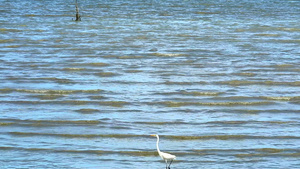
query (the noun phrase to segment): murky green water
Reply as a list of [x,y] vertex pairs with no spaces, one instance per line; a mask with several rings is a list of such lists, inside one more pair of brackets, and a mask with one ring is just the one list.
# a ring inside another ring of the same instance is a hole
[[0,0],[0,125],[0,168],[103,168],[142,169],[164,168],[165,164],[157,155],[155,146],[156,140],[148,135],[153,134],[161,134],[160,149],[178,156],[172,165],[172,169],[228,169],[245,168],[249,169],[266,168],[275,169],[300,168],[300,66],[300,2],[296,0],[271,0],[267,2],[260,0],[225,0],[207,1],[186,0],[146,1],[132,0],[98,1],[78,0],[82,22],[71,21],[75,16],[75,6],[73,1],[27,0]]

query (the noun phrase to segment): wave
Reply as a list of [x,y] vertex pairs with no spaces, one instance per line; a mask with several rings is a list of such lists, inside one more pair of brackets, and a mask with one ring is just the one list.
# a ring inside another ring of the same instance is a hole
[[[176,122],[132,122],[138,124],[155,125],[177,125],[190,124],[186,122],[178,122],[174,121]],[[191,124],[195,124],[197,123],[193,123]]]
[[152,53],[153,56],[162,57],[180,57],[185,56],[187,55],[175,53]]
[[102,72],[98,73],[93,74],[100,77],[111,77],[119,75],[118,74],[111,72]]
[[129,102],[121,101],[100,101],[82,100],[70,100],[58,101],[52,100],[54,101],[47,99],[49,100],[43,101],[21,101],[23,100],[17,101],[0,101],[0,103],[12,104],[16,104],[33,105],[50,105],[54,104],[61,105],[98,105],[107,106],[116,107],[120,108],[130,104]]
[[[103,124],[107,123],[100,120],[76,120],[72,121],[64,120],[29,120],[9,119],[0,119],[0,126],[25,126],[38,127],[59,126],[68,126],[70,125],[75,126],[96,125]],[[180,121],[159,121],[155,122],[143,121],[135,121],[137,122],[132,122],[133,124],[142,125],[154,125],[158,126],[167,125],[223,125],[236,125],[255,124],[286,125],[298,125],[300,124],[296,121],[216,121],[202,122],[204,123],[198,122],[194,122],[192,123]],[[80,110],[76,110],[76,112],[85,114],[96,113],[100,111],[101,110],[95,109],[78,109]]]
[[71,65],[74,66],[89,66],[98,67],[102,67],[109,66],[109,64],[101,62],[94,62],[90,63],[75,63]]
[[[0,43],[10,43],[16,41],[15,39],[0,39]],[[2,28],[1,27],[0,32],[6,31],[8,29]]]
[[208,155],[217,154],[224,154],[227,156],[233,156],[241,158],[244,158],[249,157],[247,158],[256,157],[265,157],[274,156],[293,157],[299,157],[300,155],[299,149],[287,149],[269,148],[260,148],[256,149],[210,149],[192,150],[197,152],[201,152],[204,154],[210,154]]
[[28,120],[10,119],[0,119],[0,126],[13,125],[30,126],[34,126],[38,127],[45,126],[54,126],[71,125],[96,125],[105,123],[99,120],[77,120],[73,121],[65,120]]
[[0,122],[0,126],[5,126],[14,125],[16,123],[8,122]]
[[93,104],[97,104],[97,102],[95,101],[76,100],[72,100],[58,101],[48,101],[50,100],[44,101],[29,101],[23,100],[25,101],[19,100],[21,101],[0,101],[0,103],[15,104],[33,105],[44,105],[61,104],[76,105],[80,105]]
[[[278,113],[300,113],[300,110],[296,110],[282,109],[283,110],[279,109],[273,109],[265,110],[259,109],[261,110],[241,109],[225,109],[221,111],[224,111],[222,112],[231,113],[240,113],[251,114],[266,113],[275,113],[273,114]],[[215,112],[214,110],[213,112]]]
[[246,77],[252,77],[257,75],[254,73],[247,72],[249,73],[242,72],[244,73],[234,73],[234,75]]
[[[255,139],[300,139],[300,137],[298,136],[263,136],[243,135],[215,135],[195,136],[186,136],[166,135],[161,135],[161,137],[172,140],[208,140],[212,139],[219,140],[234,140]],[[120,138],[118,139],[125,138],[130,138],[137,137],[142,138],[149,137],[148,135],[144,135],[124,134],[73,134],[53,133],[44,133],[24,132],[8,132],[8,134],[16,136],[27,136],[25,137],[40,136],[62,137],[71,138]]]
[[[0,32],[22,32],[23,30],[16,29],[4,28],[0,28]],[[1,41],[0,40],[0,42],[1,42]]]
[[[262,157],[276,156],[283,157],[299,157],[300,153],[298,149],[286,149],[266,148],[262,148],[258,149],[200,149],[196,149],[184,151],[177,151],[175,149],[172,153],[179,157],[184,156],[196,156],[203,155],[201,156],[210,155],[216,155],[223,154],[227,156],[233,156],[241,158]],[[78,154],[89,154],[104,155],[115,154],[131,156],[158,156],[156,150],[141,150],[131,151],[133,150],[125,151],[114,151],[96,150],[92,150],[88,149],[84,150],[64,149],[39,148],[34,148],[12,147],[7,147],[1,146],[0,150],[17,150],[33,152],[61,153]]]
[[124,56],[112,55],[104,55],[106,56],[102,56],[100,57],[106,58],[121,59],[140,59],[144,58],[144,56],[136,55],[128,55]]
[[278,37],[282,35],[275,33],[256,33],[258,34],[254,34],[254,36],[258,36],[267,37]]
[[285,82],[269,81],[250,81],[244,80],[246,81],[238,80],[232,80],[228,81],[225,81],[217,82],[217,84],[228,85],[236,86],[247,85],[263,85],[274,86],[272,85],[277,86],[300,86],[300,81],[289,82]]
[[208,125],[212,124],[217,125],[236,125],[253,124],[283,124],[294,125],[298,125],[300,124],[296,121],[252,121],[246,120],[248,121],[216,121],[202,122],[204,123],[198,122],[193,122],[193,123],[178,121],[164,121],[152,122],[144,121],[132,122],[136,124],[154,125]]
[[300,100],[300,96],[261,96],[260,98],[268,100],[272,100],[285,101],[293,101]]
[[122,107],[129,104],[129,102],[121,101],[102,101],[98,103],[101,105],[109,106],[116,107]]
[[123,138],[140,137],[144,137],[140,135],[118,134],[84,134],[68,134],[50,133],[43,133],[25,132],[9,132],[10,135],[21,136],[25,136],[29,137],[34,136],[47,136],[58,137],[75,138],[109,138]]
[[99,112],[99,110],[97,109],[78,109],[80,110],[75,110],[76,112],[86,114]]
[[12,77],[8,77],[10,78],[6,78],[8,79],[6,80],[15,81],[19,83],[39,83],[52,82],[60,84],[75,84],[75,82],[73,80],[60,78],[28,78]]
[[223,92],[218,92],[202,91],[178,91],[180,92],[176,92],[162,93],[157,93],[155,94],[164,95],[181,95],[196,96],[217,96],[223,94]]
[[88,69],[84,68],[78,68],[70,67],[68,68],[64,68],[61,70],[65,71],[69,71],[73,72],[78,71],[85,71]]
[[265,101],[253,102],[184,102],[166,101],[162,101],[164,102],[148,103],[151,104],[159,104],[163,105],[167,107],[174,107],[191,106],[249,106],[264,105],[272,104],[274,103]]
[[167,85],[201,85],[208,84],[208,83],[203,81],[193,82],[183,82],[169,81],[165,81],[167,82],[163,82],[162,84]]
[[298,125],[299,125],[297,121],[252,121],[246,120],[248,121],[214,121],[204,123],[206,124],[221,124],[232,125],[247,124],[254,124],[252,123],[257,124],[286,124],[293,125],[291,124]]
[[195,12],[196,14],[207,15],[220,14],[220,12],[206,12],[202,11],[200,12]]
[[41,15],[31,14],[27,14],[23,16],[28,17],[69,17],[70,15],[63,14],[53,15],[48,15],[50,14],[46,15]]
[[269,101],[295,101],[300,100],[300,96],[250,96],[252,97],[248,96],[236,96],[222,97],[216,96],[218,97],[213,97],[214,100],[224,100],[226,101],[231,100],[235,100],[239,101],[246,100],[251,101],[249,100],[258,101],[264,101],[262,100]]
[[63,95],[51,94],[45,94],[41,95],[33,95],[28,97],[36,98],[42,100],[53,100],[64,97]]
[[47,94],[66,94],[83,93],[99,93],[103,91],[104,90],[99,89],[85,90],[59,90],[43,89],[18,89],[6,88],[2,88],[4,89],[0,89],[0,93],[9,93],[13,92],[26,93],[30,93]]
[[297,153],[253,153],[245,154],[247,153],[236,154],[235,156],[240,158],[253,157],[271,157],[269,156],[275,157],[273,156],[280,157],[300,157],[300,152],[295,152]]
[[242,135],[210,135],[206,136],[164,136],[167,138],[177,140],[207,140],[211,139],[220,140],[236,140],[253,139],[299,139],[300,137],[296,136],[260,136]]
[[18,150],[34,152],[38,152],[42,151],[44,152],[63,153],[70,153],[79,154],[77,153],[84,154],[95,154],[99,155],[108,154],[118,154],[134,156],[156,156],[157,152],[155,151],[113,151],[95,150],[83,150],[65,149],[60,149],[42,148],[31,148],[13,147],[0,147],[0,150]]

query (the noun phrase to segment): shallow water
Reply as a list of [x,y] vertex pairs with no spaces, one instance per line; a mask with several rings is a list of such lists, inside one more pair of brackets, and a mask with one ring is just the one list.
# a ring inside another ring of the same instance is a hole
[[178,156],[172,165],[174,169],[207,168],[211,169],[260,168],[300,168],[300,117],[300,67],[300,5],[299,1],[291,1],[271,0],[267,2],[261,0],[251,1],[222,0],[212,1],[180,0],[164,1],[153,0],[145,2],[137,0],[115,1],[79,1],[82,22],[71,21],[75,16],[75,7],[73,1],[26,0],[0,0],[0,82],[0,168],[150,168],[164,168],[164,162],[157,156],[155,144],[156,140],[148,135],[157,133],[161,135],[160,149]]

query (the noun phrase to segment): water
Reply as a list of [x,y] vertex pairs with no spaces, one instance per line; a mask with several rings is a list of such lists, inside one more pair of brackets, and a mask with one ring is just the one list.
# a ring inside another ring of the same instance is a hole
[[164,168],[164,162],[158,157],[155,144],[157,140],[148,135],[161,134],[160,150],[176,155],[177,159],[172,165],[173,169],[188,169],[201,168],[205,169],[268,168],[272,169],[299,168],[300,164],[300,117],[300,73],[299,65],[300,51],[300,3],[296,0],[271,0],[267,2],[260,0],[219,0],[213,1],[179,0],[161,1],[157,0],[145,1],[134,0],[96,1],[78,0],[82,22],[75,22],[75,6],[73,1],[27,0],[0,0],[0,76],[1,80],[0,89],[0,168],[121,168],[125,169],[142,168]]

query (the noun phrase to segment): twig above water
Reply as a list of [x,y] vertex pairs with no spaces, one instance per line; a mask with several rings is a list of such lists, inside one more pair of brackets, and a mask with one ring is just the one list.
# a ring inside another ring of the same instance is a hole
[[76,9],[76,20],[74,21],[81,21],[81,16],[79,14],[79,10],[77,0],[75,1]]

